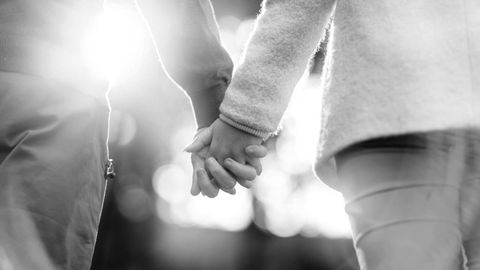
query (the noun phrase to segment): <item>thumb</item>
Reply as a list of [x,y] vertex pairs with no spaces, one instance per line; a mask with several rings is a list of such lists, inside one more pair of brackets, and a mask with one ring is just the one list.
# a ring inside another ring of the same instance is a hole
[[245,150],[246,154],[251,158],[264,158],[268,154],[268,150],[266,146],[262,145],[250,145],[245,148]]
[[191,153],[200,151],[202,149],[210,144],[212,139],[212,131],[211,127],[209,127],[200,131],[200,132],[195,138],[193,142],[189,145],[185,147],[184,151]]

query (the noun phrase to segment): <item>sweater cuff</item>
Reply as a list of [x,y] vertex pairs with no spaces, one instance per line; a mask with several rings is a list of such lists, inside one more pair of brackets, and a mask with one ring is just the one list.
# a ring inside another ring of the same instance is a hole
[[278,132],[273,132],[261,131],[256,129],[239,123],[229,118],[223,114],[219,114],[219,119],[220,119],[229,125],[233,127],[249,134],[260,138],[264,141],[268,140],[271,137],[275,136]]

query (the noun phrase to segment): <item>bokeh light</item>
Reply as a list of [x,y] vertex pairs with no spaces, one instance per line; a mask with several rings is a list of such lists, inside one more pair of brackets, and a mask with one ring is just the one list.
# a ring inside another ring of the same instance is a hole
[[175,154],[171,163],[158,168],[153,176],[153,186],[156,193],[159,197],[157,204],[157,211],[160,217],[166,222],[184,226],[195,226],[219,229],[229,231],[239,231],[245,229],[251,222],[253,214],[251,193],[241,187],[237,187],[237,194],[234,196],[222,193],[215,199],[199,196],[195,197],[191,195],[189,191],[191,182],[192,170],[188,155],[181,150],[192,140],[192,131],[194,127],[188,125],[177,130],[171,138],[170,149]]
[[190,174],[186,175],[185,171],[177,165],[168,165],[160,167],[155,173],[153,180],[154,189],[159,197],[157,205],[157,210],[160,217],[165,221],[184,226],[196,226],[220,229],[228,231],[238,231],[246,228],[250,224],[252,216],[251,197],[250,193],[242,189],[237,189],[237,194],[233,196],[222,193],[214,200],[202,196],[196,197],[191,196],[188,192],[190,183],[182,180],[190,178]]
[[130,221],[140,222],[146,220],[150,216],[151,212],[150,202],[151,198],[144,188],[134,185],[128,185],[123,187],[117,194],[117,199],[119,212]]

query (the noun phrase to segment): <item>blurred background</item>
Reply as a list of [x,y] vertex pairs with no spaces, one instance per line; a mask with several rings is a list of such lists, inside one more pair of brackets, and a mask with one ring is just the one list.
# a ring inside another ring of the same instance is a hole
[[[99,67],[111,77],[113,90],[110,95],[113,109],[112,113],[110,146],[118,177],[108,185],[92,269],[134,270],[139,269],[205,270],[226,269],[273,269],[277,270],[314,269],[358,269],[351,241],[347,216],[344,212],[342,196],[314,177],[312,170],[320,121],[319,98],[321,94],[322,70],[326,46],[324,42],[298,87],[284,119],[280,136],[267,142],[270,153],[263,163],[264,171],[250,191],[238,186],[236,196],[221,193],[215,200],[200,196],[194,197],[189,194],[192,173],[189,155],[182,151],[191,140],[195,131],[195,125],[188,98],[167,77],[158,62],[148,36],[136,12],[125,7],[110,8],[96,33],[91,37],[92,45],[102,38],[107,38],[111,44],[102,48],[92,46],[91,57],[94,66]],[[222,43],[237,64],[260,7],[260,0],[212,0],[221,31]]]

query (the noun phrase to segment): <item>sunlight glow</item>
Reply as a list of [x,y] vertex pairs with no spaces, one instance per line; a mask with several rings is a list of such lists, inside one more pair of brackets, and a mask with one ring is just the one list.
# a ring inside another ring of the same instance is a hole
[[294,174],[310,169],[313,161],[316,155],[316,147],[319,137],[321,108],[320,103],[322,92],[320,88],[321,78],[313,76],[308,77],[306,72],[301,81],[297,86],[293,96],[284,117],[282,124],[285,128],[282,133],[277,142],[277,150],[281,167]]
[[139,62],[140,57],[145,50],[148,41],[144,24],[136,11],[129,8],[118,6],[110,6],[105,8],[103,16],[99,18],[84,39],[84,58],[88,65],[99,78],[107,78],[114,83],[130,72]]

